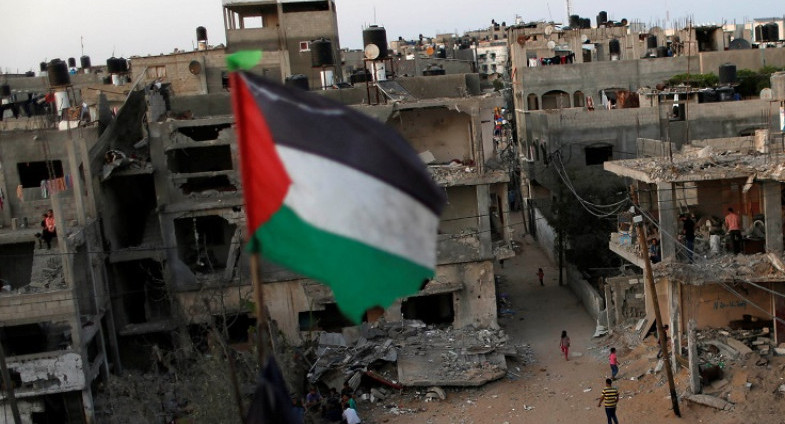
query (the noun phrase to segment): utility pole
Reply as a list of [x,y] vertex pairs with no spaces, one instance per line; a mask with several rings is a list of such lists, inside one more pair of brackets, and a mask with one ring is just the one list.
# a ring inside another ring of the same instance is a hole
[[[681,417],[671,364],[670,355],[667,344],[667,338],[663,327],[662,320],[656,288],[654,282],[652,268],[649,256],[647,252],[645,229],[643,225],[643,219],[642,215],[636,215],[633,220],[636,224],[638,232],[638,239],[642,258],[644,262],[645,276],[646,283],[649,289],[655,314],[655,322],[657,329],[658,339],[663,355],[663,359],[669,386],[673,410],[677,417]],[[630,185],[630,193],[633,203],[638,210],[639,208],[637,195],[635,191],[635,187]]]
[[6,390],[6,394],[10,404],[14,421],[15,424],[20,424],[22,423],[14,392],[13,382],[11,381],[9,372],[7,367],[5,353],[3,348],[0,344],[0,370],[2,374],[3,383]]

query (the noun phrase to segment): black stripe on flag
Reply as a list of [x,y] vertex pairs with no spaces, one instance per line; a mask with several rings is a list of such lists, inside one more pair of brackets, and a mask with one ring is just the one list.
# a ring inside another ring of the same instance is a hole
[[293,89],[244,71],[243,76],[256,102],[267,122],[275,143],[321,156],[355,169],[401,190],[420,202],[437,216],[441,214],[445,201],[445,194],[433,181],[423,162],[407,141],[392,128],[364,114],[325,97],[297,89]]

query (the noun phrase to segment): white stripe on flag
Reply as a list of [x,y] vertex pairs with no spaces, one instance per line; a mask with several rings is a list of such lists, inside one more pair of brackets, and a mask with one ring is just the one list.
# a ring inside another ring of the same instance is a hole
[[275,146],[292,181],[284,203],[293,209],[302,219],[323,230],[370,245],[378,249],[397,255],[428,268],[434,268],[436,257],[436,237],[440,218],[409,195],[386,183],[354,169],[317,155],[279,145]]

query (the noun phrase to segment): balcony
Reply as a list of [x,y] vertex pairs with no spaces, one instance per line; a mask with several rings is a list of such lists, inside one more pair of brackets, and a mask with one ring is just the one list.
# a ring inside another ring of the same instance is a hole
[[[85,378],[81,356],[77,353],[70,351],[58,351],[27,355],[9,357],[7,361],[12,380],[16,380],[15,397],[20,398],[82,390],[85,386]],[[5,400],[6,394],[4,390],[0,395],[0,399]]]
[[641,268],[644,268],[644,260],[641,258],[638,240],[634,234],[626,234],[615,232],[610,234],[609,249],[631,263]]

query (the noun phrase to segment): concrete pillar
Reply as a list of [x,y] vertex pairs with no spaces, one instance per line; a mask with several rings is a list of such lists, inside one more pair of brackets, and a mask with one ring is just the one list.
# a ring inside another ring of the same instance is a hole
[[[86,383],[87,387],[82,390],[82,403],[84,414],[85,424],[95,424],[95,417],[94,404],[90,386],[89,381]],[[85,368],[89,369],[89,364],[85,363]]]
[[766,241],[766,251],[781,253],[783,250],[783,225],[781,207],[781,183],[776,181],[763,181],[762,188],[765,219]]
[[677,237],[678,231],[674,184],[670,183],[657,183],[657,193],[659,216],[661,253],[663,262],[675,262]]
[[490,217],[488,213],[490,205],[490,194],[489,185],[476,185],[478,225],[478,236],[480,244],[479,253],[481,258],[487,258],[493,255],[491,235]]
[[699,360],[697,351],[696,328],[696,323],[694,319],[690,319],[688,323],[688,358],[689,362],[690,390],[693,394],[698,394],[701,392],[701,388],[699,368]]
[[671,356],[673,369],[678,369],[679,364],[675,356],[681,354],[681,340],[680,311],[681,285],[676,279],[671,279],[669,282],[669,308],[670,312],[669,323],[670,330],[669,335],[671,339],[671,344],[673,351]]
[[66,141],[66,146],[69,169],[71,176],[73,196],[76,213],[77,221],[80,226],[86,226],[86,217],[84,203],[84,190],[81,177],[80,178],[79,163],[75,145],[78,142],[71,137],[71,131],[69,131],[69,137]]
[[607,317],[608,328],[609,334],[612,334],[612,330],[616,323],[616,314],[617,310],[611,290],[611,285],[606,283],[604,287],[605,301],[605,310]]

